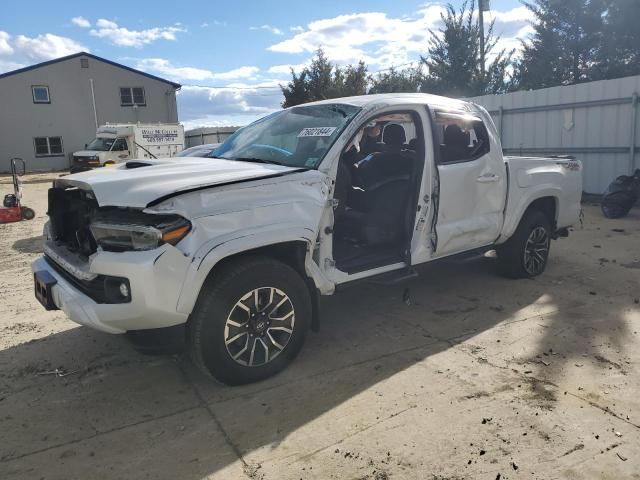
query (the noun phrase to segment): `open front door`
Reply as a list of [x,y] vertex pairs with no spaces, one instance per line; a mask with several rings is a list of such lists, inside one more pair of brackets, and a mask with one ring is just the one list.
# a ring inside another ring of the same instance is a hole
[[504,206],[506,199],[507,180],[503,158],[497,142],[493,138],[481,118],[468,112],[462,112],[440,109],[434,110],[434,140],[440,144],[436,156],[439,179],[439,203],[436,227],[437,239],[436,258],[488,245],[494,242],[502,228]]

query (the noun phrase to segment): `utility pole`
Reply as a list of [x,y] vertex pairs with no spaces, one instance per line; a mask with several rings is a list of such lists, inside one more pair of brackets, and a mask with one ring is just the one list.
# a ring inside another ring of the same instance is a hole
[[481,87],[484,94],[485,60],[485,45],[484,22],[484,11],[490,11],[490,0],[478,0],[479,14],[480,45],[480,66],[481,70],[480,74],[481,82]]

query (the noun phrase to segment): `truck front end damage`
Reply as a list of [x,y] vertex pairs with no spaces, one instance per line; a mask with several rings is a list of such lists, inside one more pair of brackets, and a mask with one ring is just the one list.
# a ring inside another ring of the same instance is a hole
[[316,171],[254,165],[210,159],[194,162],[186,161],[178,168],[167,162],[151,162],[143,168],[131,168],[125,165],[63,177],[56,180],[49,192],[48,222],[45,228],[44,255],[33,264],[36,296],[46,309],[62,309],[71,320],[105,332],[114,333],[170,327],[186,323],[197,300],[200,289],[214,266],[226,257],[249,250],[294,241],[308,245],[308,259],[312,255],[320,218],[326,206],[328,192],[325,175]]
[[175,311],[180,289],[176,287],[176,278],[183,278],[190,261],[174,246],[192,229],[189,221],[176,215],[155,215],[132,209],[99,206],[92,192],[76,187],[52,187],[49,192],[49,210],[50,220],[45,227],[44,255],[33,264],[37,296],[46,309],[62,309],[72,321],[111,333],[123,333],[128,330],[166,327],[184,323],[188,315]]

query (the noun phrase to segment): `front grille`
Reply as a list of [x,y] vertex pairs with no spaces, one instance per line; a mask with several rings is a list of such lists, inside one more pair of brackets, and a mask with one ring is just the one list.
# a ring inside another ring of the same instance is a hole
[[73,161],[78,164],[87,165],[99,165],[99,160],[88,157],[77,156],[73,156]]

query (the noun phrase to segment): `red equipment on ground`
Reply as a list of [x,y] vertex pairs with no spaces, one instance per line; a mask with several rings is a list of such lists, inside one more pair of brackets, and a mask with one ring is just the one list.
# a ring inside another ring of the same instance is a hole
[[0,208],[0,223],[8,223],[23,220],[30,220],[35,217],[35,213],[33,209],[21,205],[22,194],[20,177],[26,172],[26,166],[24,161],[20,158],[11,158],[11,169],[14,191],[14,193],[5,195],[2,208]]

